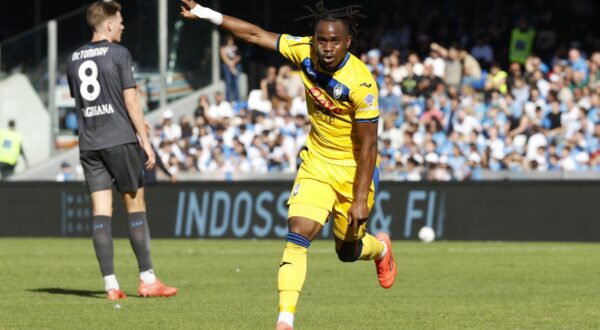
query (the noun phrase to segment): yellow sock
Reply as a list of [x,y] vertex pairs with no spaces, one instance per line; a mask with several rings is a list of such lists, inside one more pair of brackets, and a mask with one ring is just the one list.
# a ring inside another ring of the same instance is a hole
[[372,260],[378,258],[382,253],[384,248],[382,242],[377,239],[373,236],[367,233],[362,239],[362,250],[361,254],[359,258],[361,260]]
[[307,252],[310,241],[302,236],[296,234],[291,240],[288,234],[288,241],[285,247],[282,260],[280,266],[278,276],[279,302],[279,312],[295,313],[297,302],[306,276],[307,262]]

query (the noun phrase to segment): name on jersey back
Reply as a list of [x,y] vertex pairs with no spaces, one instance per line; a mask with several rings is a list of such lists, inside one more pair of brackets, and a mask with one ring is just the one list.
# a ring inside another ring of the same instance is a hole
[[105,56],[108,51],[109,47],[99,47],[97,48],[87,49],[85,50],[77,51],[72,54],[72,61],[76,61],[78,60],[91,58],[101,56]]
[[82,109],[83,115],[85,117],[93,117],[108,114],[112,114],[115,112],[111,104],[104,104],[102,105],[92,106]]

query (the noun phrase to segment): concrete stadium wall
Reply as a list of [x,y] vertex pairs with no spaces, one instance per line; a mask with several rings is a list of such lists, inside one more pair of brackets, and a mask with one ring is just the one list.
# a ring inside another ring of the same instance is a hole
[[[424,224],[433,227],[440,239],[454,240],[576,241],[600,242],[600,186],[594,182],[488,182],[466,183],[412,183],[382,182],[367,227],[370,232],[388,231],[394,239],[415,239],[418,231]],[[150,228],[153,237],[172,238],[283,238],[287,232],[286,222],[287,210],[286,203],[292,184],[287,181],[257,181],[253,182],[207,182],[163,183],[146,189]],[[81,237],[90,236],[91,218],[90,202],[84,183],[16,182],[0,182],[0,236],[30,236]],[[120,199],[116,198],[114,228],[116,237],[126,237],[126,218]],[[332,238],[331,225],[327,223],[321,238]]]
[[[6,128],[10,119],[14,119],[16,123],[16,129],[23,134],[23,147],[30,166],[34,166],[49,158],[51,152],[50,131],[50,117],[46,108],[26,76],[19,74],[15,74],[0,82],[0,128]],[[16,171],[21,172],[26,169],[24,162],[21,158],[17,164]]]

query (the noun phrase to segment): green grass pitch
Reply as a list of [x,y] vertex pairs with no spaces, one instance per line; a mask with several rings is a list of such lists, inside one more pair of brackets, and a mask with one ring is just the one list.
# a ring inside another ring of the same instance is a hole
[[[600,244],[557,243],[437,242],[431,244],[403,241],[394,241],[394,250],[400,271],[393,289],[385,290],[379,287],[372,262],[340,263],[333,250],[333,241],[314,241],[309,251],[307,280],[300,298],[295,327],[299,329],[600,329]],[[154,267],[160,279],[181,289],[176,297],[157,299],[137,298],[137,272],[135,260],[127,240],[115,240],[115,266],[121,286],[130,296],[125,300],[113,302],[104,299],[103,286],[90,239],[4,239],[0,240],[0,278],[2,282],[0,305],[0,329],[273,329],[277,311],[277,271],[284,244],[282,240],[152,240]]]

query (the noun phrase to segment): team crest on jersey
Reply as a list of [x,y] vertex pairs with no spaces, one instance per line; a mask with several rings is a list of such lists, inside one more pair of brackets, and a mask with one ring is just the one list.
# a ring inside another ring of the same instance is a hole
[[343,90],[343,86],[341,84],[337,84],[334,89],[333,94],[334,98],[339,99],[339,98],[342,94]]
[[300,37],[288,35],[287,37],[286,35],[286,39],[296,41],[298,42],[299,41],[303,38],[301,37]]
[[374,95],[370,94],[368,94],[365,98],[364,100],[367,105],[372,106],[375,100],[375,99]]
[[300,187],[300,183],[297,183],[295,187],[294,188],[292,195],[295,196],[298,194]]

